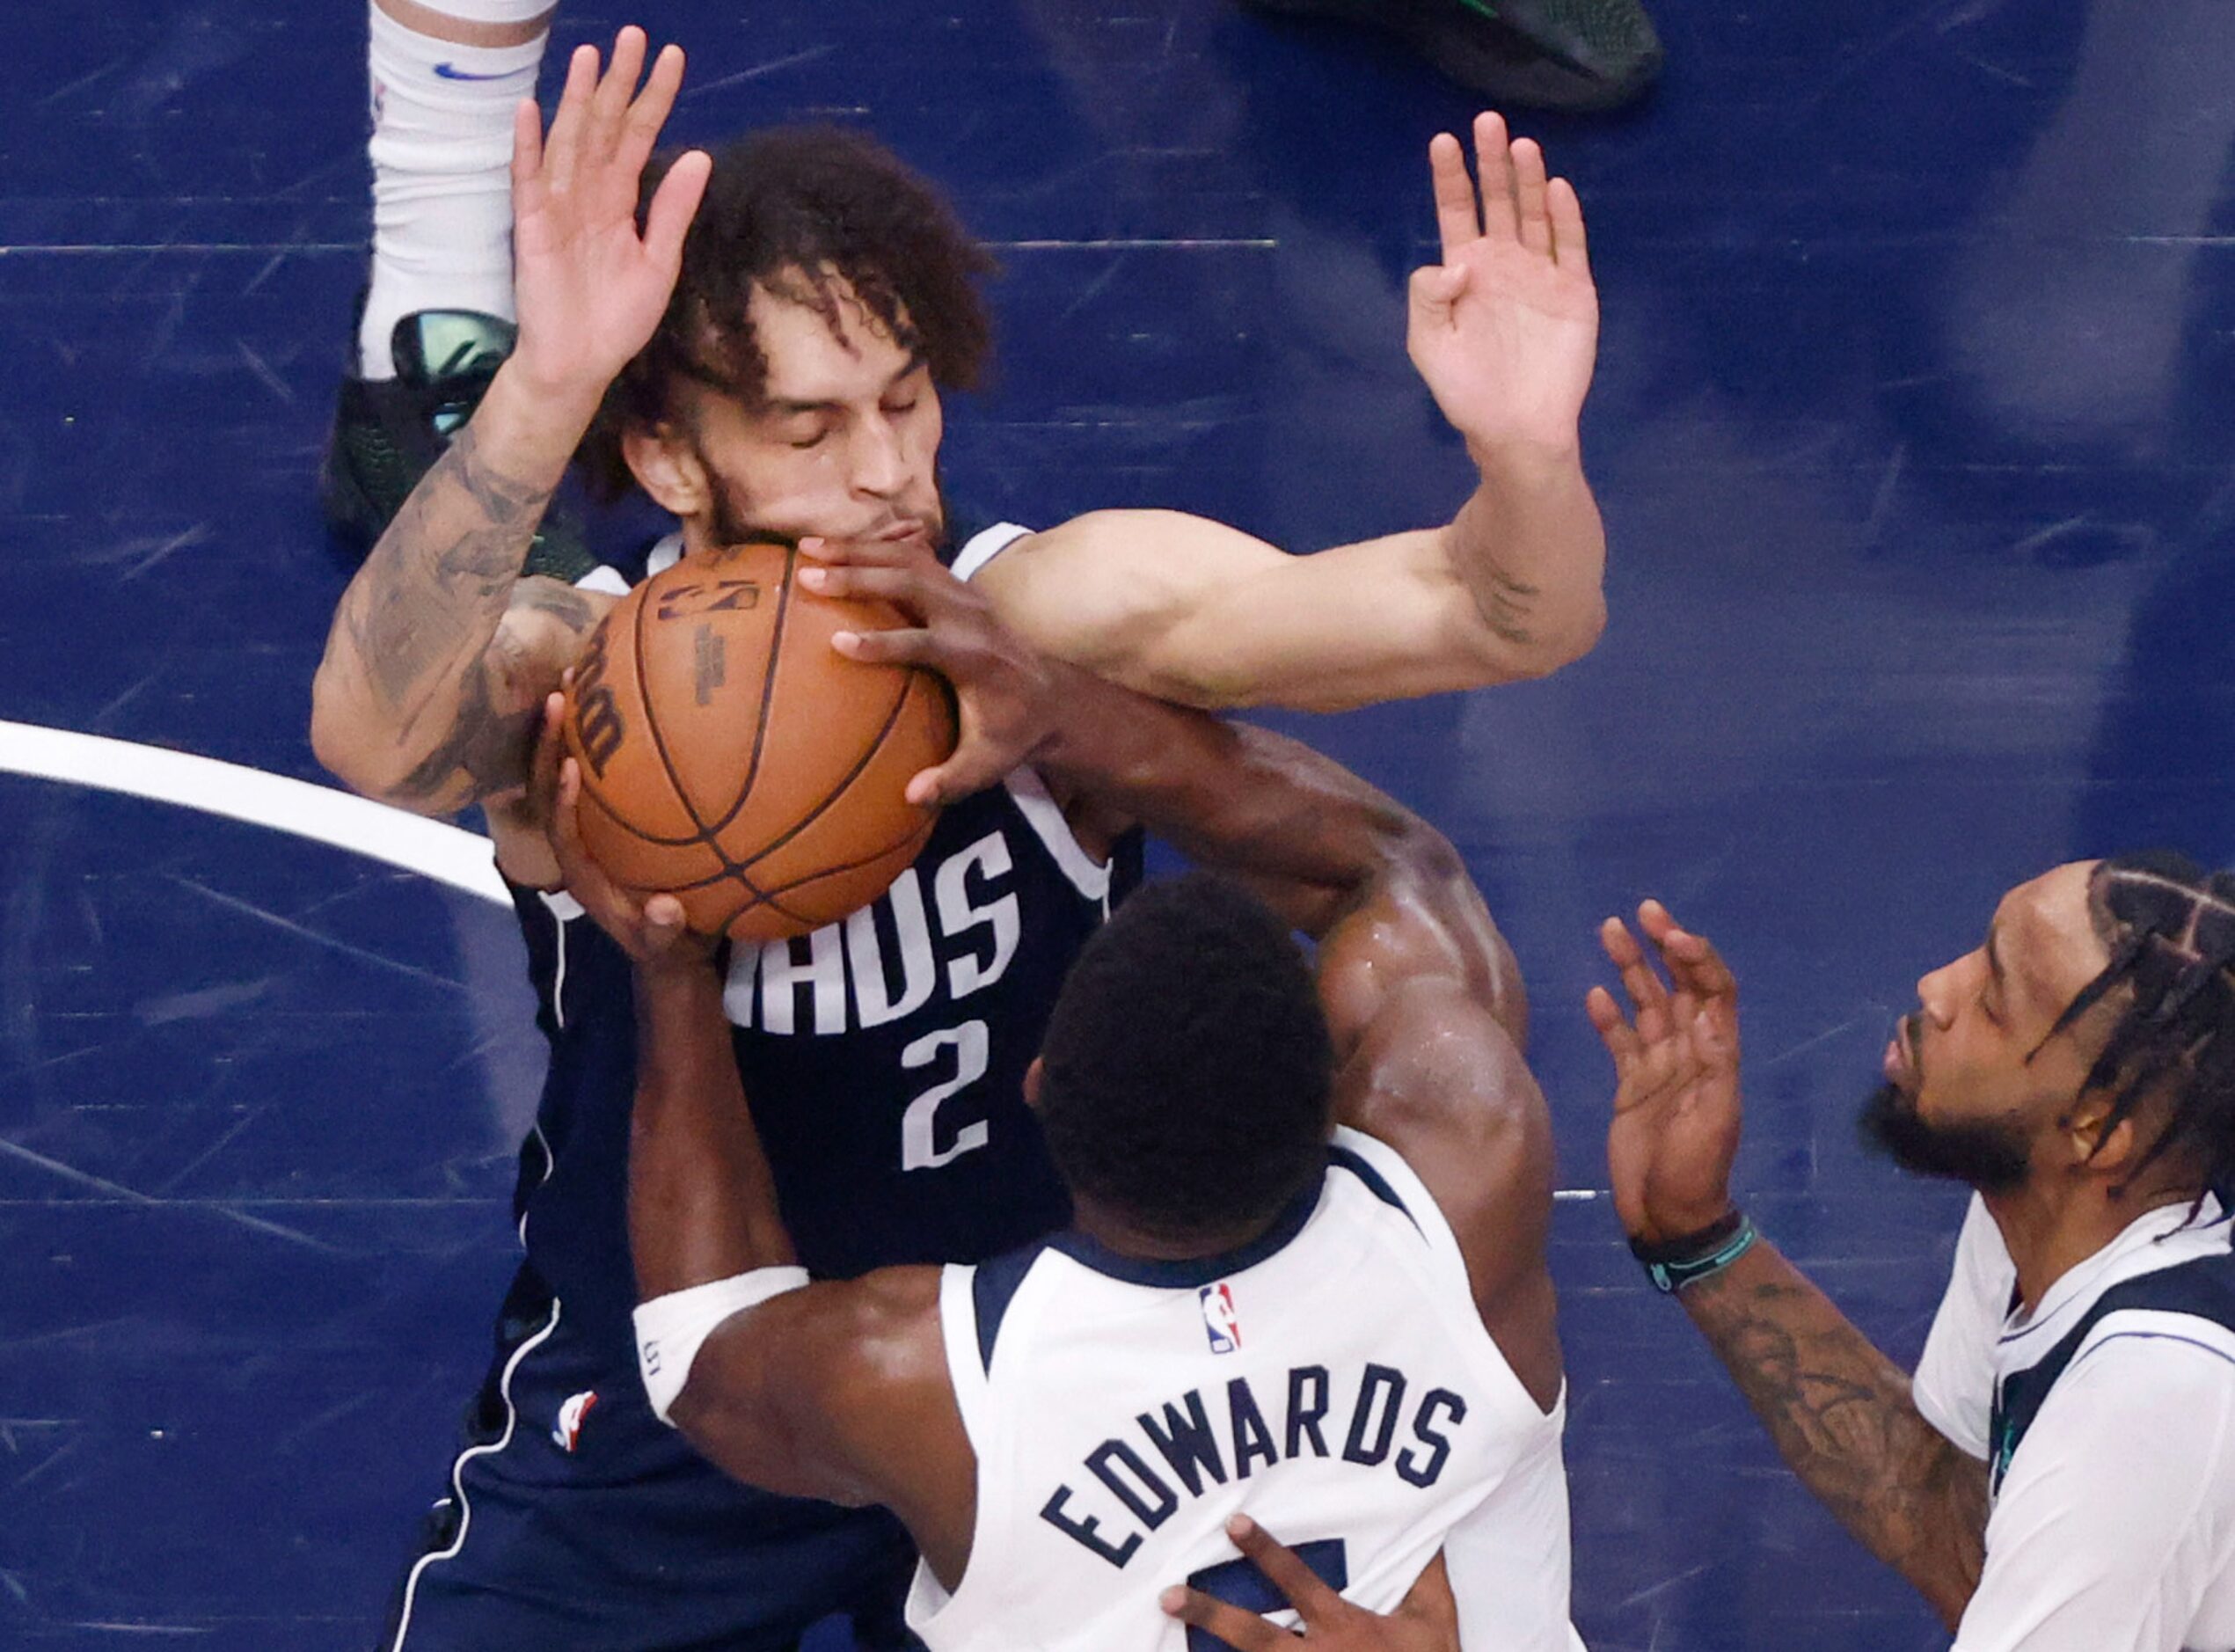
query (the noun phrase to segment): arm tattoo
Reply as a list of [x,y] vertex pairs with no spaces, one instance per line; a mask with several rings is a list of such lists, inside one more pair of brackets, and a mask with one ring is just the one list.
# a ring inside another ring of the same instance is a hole
[[589,631],[596,617],[588,601],[579,590],[550,579],[532,576],[522,580],[512,593],[511,608],[549,615],[577,635]]
[[1788,1466],[1866,1548],[1904,1575],[1954,1626],[1976,1585],[1983,1565],[1987,1506],[1985,1466],[1965,1455],[1936,1431],[1917,1409],[1908,1376],[1880,1353],[1822,1294],[1765,1244],[1757,1246],[1759,1264],[1742,1264],[1684,1290],[1681,1299],[1771,1434]]
[[[329,662],[345,664],[369,690],[397,749],[421,754],[397,790],[398,797],[427,802],[468,779],[481,796],[496,773],[513,771],[520,718],[496,709],[503,684],[493,684],[485,661],[520,582],[521,566],[553,491],[508,478],[482,458],[473,427],[469,423],[410,496],[345,593],[329,646]],[[539,581],[528,605],[578,631],[587,629],[591,614],[579,594]]]
[[522,786],[530,773],[541,721],[539,705],[510,714],[499,712],[492,702],[486,669],[477,663],[462,682],[456,718],[447,735],[394,788],[398,801],[424,805],[456,790],[461,778],[466,783],[468,801]]
[[1533,647],[1538,638],[1533,625],[1533,614],[1542,593],[1540,587],[1518,581],[1492,561],[1487,570],[1486,584],[1470,583],[1470,589],[1484,622],[1497,637],[1519,647]]

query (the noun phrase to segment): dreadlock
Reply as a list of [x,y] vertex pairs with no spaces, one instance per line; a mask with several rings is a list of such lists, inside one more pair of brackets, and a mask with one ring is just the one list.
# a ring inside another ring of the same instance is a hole
[[2109,950],[2109,962],[2060,1015],[2050,1035],[2065,1029],[2122,985],[2132,996],[2085,1078],[2085,1088],[2108,1091],[2114,1097],[2103,1134],[2130,1115],[2143,1099],[2170,1081],[2171,1117],[2127,1179],[2129,1184],[2161,1156],[2180,1148],[2193,1156],[2203,1172],[2205,1188],[2226,1195],[2235,1185],[2235,875],[2206,871],[2184,855],[2161,851],[2125,855],[2100,862],[2090,878],[2090,910],[2096,932]]

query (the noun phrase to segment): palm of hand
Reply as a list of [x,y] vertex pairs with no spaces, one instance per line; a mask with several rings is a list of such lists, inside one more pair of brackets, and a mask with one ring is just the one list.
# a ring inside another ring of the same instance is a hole
[[1737,1144],[1741,1119],[1735,1058],[1719,1062],[1700,1051],[1688,1008],[1684,1022],[1643,1049],[1629,1071],[1620,1073],[1608,1139],[1609,1170],[1618,1217],[1630,1233],[1662,1241],[1700,1230],[1718,1218],[1727,1200],[1727,1173]]
[[1441,262],[1415,272],[1411,287],[1407,350],[1446,419],[1478,447],[1511,444],[1551,450],[1571,449],[1595,362],[1598,312],[1580,203],[1566,180],[1547,180],[1542,150],[1530,140],[1508,142],[1502,120],[1486,113],[1473,127],[1479,187],[1471,179],[1458,142],[1444,135],[1430,145],[1430,168],[1441,243]]
[[1698,1232],[1720,1218],[1728,1208],[1728,1181],[1742,1122],[1735,980],[1709,942],[1681,930],[1657,901],[1640,908],[1640,921],[1670,979],[1666,984],[1638,939],[1616,918],[1601,926],[1601,941],[1620,976],[1632,1015],[1626,1016],[1611,991],[1596,987],[1587,998],[1586,1009],[1616,1065],[1617,1087],[1608,1139],[1609,1171],[1618,1217],[1632,1237],[1657,1243]]
[[631,27],[616,40],[611,65],[601,77],[595,48],[581,48],[571,62],[565,90],[546,135],[532,104],[523,104],[515,123],[514,163],[515,284],[520,322],[517,357],[544,384],[592,381],[599,391],[643,346],[666,308],[679,271],[683,238],[705,186],[711,163],[696,150],[677,158],[655,191],[640,230],[636,210],[644,169],[680,85],[683,58],[673,46],[663,49],[639,93],[646,47],[642,31]]
[[602,360],[616,356],[626,360],[650,333],[667,302],[670,284],[649,261],[635,225],[633,179],[622,190],[613,178],[581,180],[565,194],[547,191],[521,203],[515,230],[522,327],[526,333],[568,340],[575,349]]
[[1598,317],[1596,290],[1587,272],[1574,265],[1561,265],[1513,239],[1484,237],[1460,248],[1441,267],[1464,282],[1447,308],[1414,303],[1407,343],[1412,358],[1448,421],[1476,442],[1530,441],[1549,446],[1572,442],[1595,364]]

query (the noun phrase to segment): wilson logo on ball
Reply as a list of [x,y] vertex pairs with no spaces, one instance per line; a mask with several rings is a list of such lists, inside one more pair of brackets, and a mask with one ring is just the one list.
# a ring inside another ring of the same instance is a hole
[[923,847],[937,813],[905,800],[909,778],[953,753],[957,734],[946,685],[924,671],[849,660],[831,646],[836,631],[880,631],[906,622],[883,603],[829,598],[799,588],[792,547],[763,543],[699,550],[639,586],[603,618],[574,671],[566,738],[583,772],[578,819],[585,850],[616,882],[636,896],[672,893],[693,929],[749,941],[810,933],[875,900]]
[[595,773],[603,778],[609,762],[625,739],[626,728],[615,693],[605,680],[608,668],[608,632],[601,627],[592,637],[575,670],[573,694],[581,751]]

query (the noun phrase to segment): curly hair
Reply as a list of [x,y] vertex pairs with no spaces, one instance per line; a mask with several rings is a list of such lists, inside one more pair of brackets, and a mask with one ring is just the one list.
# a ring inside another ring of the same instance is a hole
[[1281,919],[1237,882],[1194,872],[1152,882],[1133,895],[1085,947],[1063,984],[1043,1040],[1039,1113],[1054,1163],[1073,1192],[1094,1198],[1153,1237],[1180,1242],[1229,1235],[1245,1224],[1270,1219],[1322,1171],[1332,1123],[1333,1054],[1310,965]]
[[[704,200],[685,238],[676,289],[653,337],[610,386],[578,457],[590,485],[609,500],[624,494],[634,483],[621,448],[625,431],[649,428],[673,415],[678,383],[694,381],[754,406],[764,396],[768,363],[750,319],[751,297],[757,288],[814,310],[836,332],[842,302],[850,294],[902,348],[920,352],[941,390],[975,388],[990,363],[992,331],[978,284],[997,267],[931,185],[866,135],[828,125],[763,129],[717,150]],[[639,221],[679,152],[655,156],[642,181]]]

